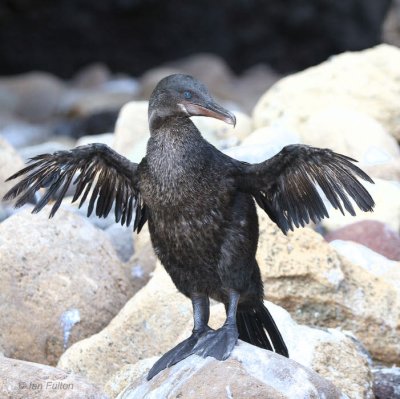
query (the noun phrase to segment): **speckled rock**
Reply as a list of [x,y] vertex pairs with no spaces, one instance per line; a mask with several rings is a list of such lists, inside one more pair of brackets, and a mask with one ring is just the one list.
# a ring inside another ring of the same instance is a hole
[[349,112],[359,112],[375,119],[395,138],[400,139],[400,126],[398,122],[400,117],[400,111],[397,105],[400,100],[400,92],[398,88],[398,82],[400,78],[400,51],[397,47],[386,45],[381,45],[374,48],[360,52],[346,53],[333,57],[320,65],[290,76],[281,80],[262,97],[255,108],[253,113],[255,127],[267,126],[279,122],[289,128],[297,130],[301,136],[307,134],[310,118],[335,107],[345,108]]
[[373,388],[376,399],[400,399],[400,367],[393,367],[389,368],[373,368],[374,384]]
[[375,201],[375,206],[373,212],[368,212],[366,213],[359,210],[356,210],[357,215],[354,217],[348,214],[344,216],[338,210],[334,210],[330,204],[326,204],[328,212],[330,216],[329,219],[324,219],[322,222],[323,227],[327,229],[327,231],[333,231],[337,229],[356,222],[364,220],[372,220],[379,221],[386,224],[396,232],[400,232],[400,182],[389,181],[378,179],[374,179],[375,184],[364,183],[365,186]]
[[299,229],[284,236],[278,228],[260,211],[260,238],[257,259],[261,269],[265,287],[266,298],[287,308],[296,320],[304,324],[331,327],[341,327],[354,333],[363,343],[375,358],[388,362],[398,362],[400,358],[400,337],[398,333],[400,326],[400,301],[399,292],[400,280],[387,279],[380,273],[376,273],[376,268],[368,268],[353,263],[342,257],[318,234],[308,228]]
[[352,241],[361,244],[382,255],[389,259],[400,261],[400,235],[384,223],[376,221],[362,221],[353,223],[342,228],[331,232],[326,235],[325,238],[328,242],[336,240]]
[[110,79],[111,75],[110,71],[106,65],[102,63],[93,63],[83,68],[76,73],[72,80],[72,84],[76,87],[85,89],[90,88],[95,88],[100,86],[106,83]]
[[[372,376],[369,364],[369,359],[360,343],[352,337],[348,337],[337,329],[327,329],[312,328],[305,325],[299,325],[294,321],[286,310],[270,302],[264,301],[279,328],[288,348],[290,358],[304,366],[317,372],[322,376],[332,382],[352,399],[373,398],[372,391]],[[210,326],[215,329],[222,325],[226,317],[223,305],[219,304],[211,307]],[[193,325],[190,321],[175,344],[181,341],[190,335]]]
[[0,395],[2,398],[25,399],[108,399],[108,396],[97,387],[86,381],[81,377],[50,366],[13,359],[5,358],[0,358],[0,372],[1,376],[0,383]]
[[127,269],[122,265],[106,235],[94,227],[86,220],[61,208],[53,219],[47,219],[51,207],[45,207],[41,213],[32,216],[27,208],[0,223],[0,255],[2,266],[0,272],[0,318],[1,322],[0,343],[6,356],[48,364],[55,364],[65,348],[75,342],[100,331],[114,316],[134,292]]
[[21,157],[11,145],[6,141],[0,138],[0,202],[6,193],[15,183],[15,181],[9,182],[5,182],[5,180],[20,169],[24,167],[24,163]]
[[205,359],[195,356],[191,356],[167,370],[161,372],[150,381],[145,381],[145,372],[118,396],[118,399],[152,399],[161,398],[169,399],[176,398],[187,399],[195,397],[199,399],[224,398],[253,399],[318,398],[343,399],[348,397],[343,394],[331,383],[316,373],[293,361],[271,352],[241,342],[233,351],[230,358],[224,362],[220,362],[210,357]]
[[191,302],[177,291],[166,272],[160,267],[146,286],[141,289],[124,307],[108,326],[99,333],[77,343],[67,350],[60,359],[58,366],[66,370],[70,370],[81,374],[91,381],[102,385],[117,371],[124,365],[136,363],[140,359],[146,358],[167,351],[185,326],[192,315]]

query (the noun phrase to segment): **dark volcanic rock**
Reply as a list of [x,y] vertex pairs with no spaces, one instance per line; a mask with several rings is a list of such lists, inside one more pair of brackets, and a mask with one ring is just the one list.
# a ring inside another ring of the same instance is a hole
[[61,0],[56,2],[49,0],[9,0],[0,4],[0,52],[2,59],[0,66],[0,74],[9,74],[35,69],[47,70],[68,78],[80,67],[94,61],[102,61],[113,69],[137,75],[155,65],[197,52],[212,52],[223,56],[236,72],[260,62],[268,63],[281,72],[288,72],[318,63],[332,54],[344,51],[367,48],[380,42],[381,24],[392,0],[355,0],[339,1],[313,0],[294,0],[212,1],[192,2],[153,0],[85,0]]
[[391,368],[378,368],[373,370],[374,380],[373,390],[375,395],[376,399],[400,399],[400,368],[393,367]]

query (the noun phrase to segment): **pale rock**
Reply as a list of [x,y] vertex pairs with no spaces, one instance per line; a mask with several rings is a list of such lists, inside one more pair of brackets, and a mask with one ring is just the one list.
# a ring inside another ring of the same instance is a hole
[[270,125],[278,122],[291,130],[297,131],[301,137],[307,134],[310,118],[335,107],[368,115],[378,121],[388,133],[400,140],[400,110],[397,105],[400,101],[400,92],[398,88],[398,82],[400,78],[400,49],[387,45],[380,45],[374,48],[358,52],[351,52],[332,57],[324,63],[282,79],[263,96],[255,107],[253,115],[254,124],[256,128]]
[[353,264],[361,267],[371,274],[379,277],[398,290],[398,295],[400,300],[400,262],[398,261],[391,260],[363,245],[352,241],[335,240],[329,243],[340,255],[344,257]]
[[163,268],[159,266],[152,279],[131,299],[111,322],[100,332],[71,346],[60,359],[58,366],[63,369],[73,371],[81,374],[94,383],[103,384],[124,365],[136,363],[138,360],[153,356],[167,351],[191,318],[192,314],[192,309],[190,300],[180,294]]
[[75,146],[81,146],[90,144],[95,143],[99,143],[109,145],[107,146],[112,147],[114,143],[115,138],[113,133],[105,133],[103,134],[93,135],[83,136],[78,139]]
[[4,139],[10,143],[14,148],[20,148],[35,145],[42,143],[50,138],[52,134],[52,129],[50,125],[42,124],[33,124],[19,120],[0,126],[0,138]]
[[388,225],[397,232],[400,232],[400,182],[388,181],[378,179],[374,179],[375,184],[363,183],[364,185],[371,195],[375,203],[375,206],[372,212],[361,212],[353,201],[353,206],[356,211],[356,216],[354,217],[347,213],[343,216],[339,210],[334,210],[332,206],[326,202],[326,206],[329,214],[329,218],[322,221],[322,225],[329,231],[332,231],[347,225],[363,220],[374,220],[382,222]]
[[95,228],[86,220],[61,208],[53,219],[49,220],[50,206],[46,206],[41,213],[31,216],[29,207],[10,217],[0,224],[0,255],[2,266],[0,273],[0,318],[1,322],[0,343],[6,356],[24,359],[47,364],[55,364],[66,347],[99,331],[106,326],[134,292],[134,287],[130,284],[128,271],[119,260],[105,233]]
[[[150,381],[146,381],[145,374],[138,378],[119,395],[117,399],[155,399],[162,398],[169,399],[176,398],[187,399],[195,397],[199,399],[224,398],[253,399],[304,399],[318,398],[343,399],[349,397],[342,393],[331,383],[313,371],[302,366],[296,362],[285,358],[272,352],[251,346],[241,341],[234,349],[230,358],[222,363],[210,357],[204,359],[194,355],[187,358],[156,376]],[[144,370],[142,364],[140,369]]]
[[206,117],[191,117],[192,120],[201,133],[204,138],[212,144],[219,148],[229,147],[240,142],[248,136],[252,131],[252,122],[249,116],[239,111],[233,111],[236,118],[236,125],[235,127],[217,119]]
[[266,128],[261,128],[256,130],[249,135],[237,146],[231,147],[224,150],[224,153],[236,159],[252,163],[262,162],[277,154],[284,146],[292,144],[299,143],[299,137],[295,134],[289,131],[284,130],[278,126],[274,126]]
[[109,397],[97,387],[86,381],[80,376],[68,373],[60,369],[36,363],[2,357],[0,357],[0,397],[14,399],[106,399]]
[[106,229],[105,232],[108,236],[117,254],[121,261],[126,262],[131,258],[134,252],[133,244],[132,231],[132,227],[123,226],[120,224],[114,223]]
[[304,129],[301,133],[301,142],[321,148],[329,148],[338,153],[344,154],[358,161],[361,168],[369,171],[374,178],[376,170],[378,172],[376,177],[383,176],[382,170],[385,166],[388,170],[384,175],[396,174],[396,166],[400,158],[400,149],[394,137],[390,135],[378,121],[370,116],[354,110],[349,110],[343,107],[335,106],[325,108],[321,112],[310,115],[308,121],[305,122]]
[[308,228],[298,229],[285,236],[264,213],[259,212],[260,236],[257,257],[265,287],[266,298],[285,307],[300,323],[328,327],[339,327],[353,332],[361,341],[376,359],[386,362],[398,362],[400,358],[400,337],[398,333],[400,326],[400,299],[398,291],[399,281],[390,281],[382,275],[378,275],[364,267],[354,264],[342,257],[318,234]]
[[[360,343],[348,337],[337,329],[324,330],[297,324],[286,310],[270,302],[264,301],[278,327],[288,348],[290,358],[304,366],[317,372],[322,376],[332,382],[352,399],[372,399],[372,376],[369,365],[369,360],[360,349]],[[221,327],[226,317],[225,310],[222,304],[211,306],[210,326],[215,329]],[[190,335],[194,323],[190,322],[177,340],[174,345],[186,338]]]
[[9,182],[5,182],[5,180],[18,171],[24,167],[24,163],[22,159],[15,149],[6,141],[0,138],[0,202],[2,201],[3,197],[6,193],[17,182],[14,180]]
[[43,143],[36,145],[21,148],[17,151],[22,157],[26,161],[33,157],[37,155],[44,154],[51,154],[57,151],[63,151],[68,150],[75,146],[75,142],[67,138],[63,138],[62,140],[58,139],[55,141],[47,141]]
[[4,77],[0,79],[0,107],[3,111],[8,110],[25,119],[32,122],[41,122],[46,120],[52,116],[58,111],[58,107],[65,92],[65,87],[63,82],[50,74],[42,72],[31,72],[25,74],[9,77]]
[[148,101],[131,101],[123,106],[120,112],[116,123],[113,148],[121,154],[136,162],[140,162],[146,152],[147,141],[150,136],[148,124]]

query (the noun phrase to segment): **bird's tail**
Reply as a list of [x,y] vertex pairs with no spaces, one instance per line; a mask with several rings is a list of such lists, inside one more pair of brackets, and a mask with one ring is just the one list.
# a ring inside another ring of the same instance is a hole
[[239,339],[259,347],[273,351],[286,357],[289,357],[288,350],[280,332],[267,308],[264,305],[262,301],[251,307],[247,306],[242,308],[239,304],[237,316],[237,325],[239,333]]

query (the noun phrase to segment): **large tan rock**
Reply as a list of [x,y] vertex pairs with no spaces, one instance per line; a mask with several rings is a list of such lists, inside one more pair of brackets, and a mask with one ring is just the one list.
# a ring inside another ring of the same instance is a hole
[[387,362],[398,362],[400,358],[400,302],[398,288],[400,281],[387,279],[373,271],[352,263],[342,257],[316,233],[309,228],[299,229],[284,236],[276,226],[260,211],[260,238],[257,256],[265,286],[266,298],[285,307],[300,323],[330,327],[340,327],[353,332],[363,343],[376,359]]
[[[256,127],[266,126],[279,122],[297,131],[306,138],[311,118],[338,107],[347,111],[365,114],[375,119],[395,138],[400,139],[400,126],[398,122],[400,117],[400,111],[397,105],[400,100],[399,82],[400,76],[400,51],[397,47],[386,45],[381,45],[374,48],[360,52],[346,53],[333,57],[320,65],[290,76],[281,80],[262,97],[254,109],[254,123]],[[327,124],[323,122],[322,128],[329,128]],[[353,135],[359,134],[354,130]],[[338,130],[335,134],[341,134]],[[368,140],[368,136],[363,139]]]
[[79,376],[68,373],[60,369],[40,364],[2,357],[0,357],[0,397],[14,399],[86,399],[107,399],[108,397],[97,387],[89,383]]
[[[116,396],[132,379],[136,372],[132,365],[141,359],[162,354],[189,335],[192,327],[192,312],[190,302],[177,292],[172,282],[164,270],[159,266],[149,284],[135,295],[115,319],[101,332],[72,346],[61,358],[58,366],[84,375],[89,380],[102,385],[108,380],[106,389],[110,396]],[[324,376],[352,395],[354,399],[369,398],[372,383],[370,370],[366,358],[360,354],[355,344],[338,331],[324,331],[298,325],[294,322],[286,311],[268,302],[267,304],[287,343],[291,358],[306,366],[318,371]],[[221,327],[225,316],[223,305],[212,306],[210,325],[214,328]],[[156,359],[145,361],[147,371]]]
[[0,138],[0,201],[9,189],[14,185],[16,181],[5,182],[6,179],[19,170],[24,167],[24,163],[21,157],[11,145],[6,141]]
[[47,219],[50,209],[47,205],[39,215],[31,215],[28,208],[10,217],[0,224],[0,257],[1,261],[0,278],[0,344],[6,356],[48,364],[55,364],[66,347],[73,343],[97,332],[106,326],[133,293],[135,288],[130,284],[128,272],[118,258],[105,233],[92,226],[88,221],[73,213],[60,209],[53,220]]
[[83,375],[90,381],[100,384],[104,384],[108,378],[126,364],[135,364],[138,360],[166,352],[171,346],[191,318],[192,312],[190,301],[178,292],[167,273],[159,266],[150,282],[136,294],[124,307],[108,326],[99,333],[77,343],[67,350],[60,359],[58,366],[64,369],[74,371]]
[[224,362],[220,362],[210,357],[204,359],[197,356],[191,356],[167,370],[161,372],[150,381],[145,381],[146,371],[140,364],[141,375],[119,395],[117,399],[150,399],[163,398],[167,399],[178,398],[185,399],[194,398],[205,399],[218,398],[259,399],[328,398],[332,399],[347,398],[332,384],[313,371],[304,367],[293,361],[271,352],[241,342],[235,348],[230,358]]

